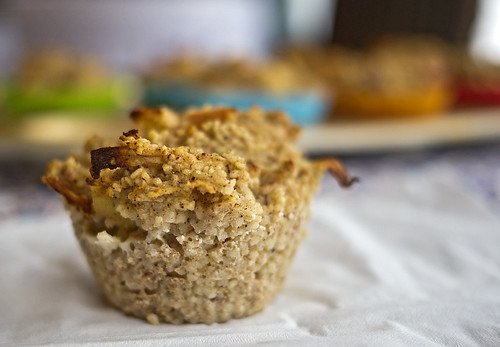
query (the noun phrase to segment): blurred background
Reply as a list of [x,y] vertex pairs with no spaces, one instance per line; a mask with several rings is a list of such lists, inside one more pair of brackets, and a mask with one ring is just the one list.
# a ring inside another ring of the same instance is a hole
[[85,138],[95,132],[117,135],[129,128],[128,112],[139,105],[165,105],[177,110],[207,104],[228,105],[244,109],[256,104],[266,109],[283,109],[305,130],[299,145],[311,156],[339,155],[346,158],[394,153],[423,153],[430,150],[497,144],[500,139],[500,2],[495,0],[356,0],[236,0],[185,1],[129,0],[0,0],[0,150],[1,170],[0,187],[10,186],[12,182],[37,181],[49,159],[64,156],[81,145]]
[[[195,344],[240,341],[251,342],[282,338],[304,338],[307,344],[329,337],[347,345],[352,341],[377,341],[416,345],[416,341],[446,345],[500,345],[500,259],[498,254],[500,203],[500,0],[0,0],[0,236],[0,293],[0,345],[92,344],[103,338],[107,345],[130,336],[129,341],[159,344],[163,337]],[[223,326],[158,328],[154,331],[120,320],[104,304],[77,249],[77,240],[70,235],[70,221],[58,194],[40,182],[48,163],[81,149],[86,139],[95,133],[117,137],[134,126],[128,116],[135,107],[165,105],[177,111],[206,104],[225,105],[245,109],[254,104],[269,110],[282,109],[304,129],[298,144],[310,158],[338,156],[350,174],[361,180],[344,192],[327,173],[313,202],[309,235],[296,261],[295,273],[284,293],[262,317],[228,326],[234,336],[225,336]]]

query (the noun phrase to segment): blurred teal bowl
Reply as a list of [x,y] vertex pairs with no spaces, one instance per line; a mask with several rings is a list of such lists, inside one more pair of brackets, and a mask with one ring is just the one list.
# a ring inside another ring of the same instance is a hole
[[280,110],[286,112],[295,123],[302,126],[306,126],[320,122],[324,119],[329,107],[328,103],[318,93],[314,92],[293,93],[284,95],[280,95],[265,93],[258,91],[222,91],[180,84],[166,84],[162,85],[152,85],[145,88],[143,98],[143,102],[149,106],[155,106],[164,105],[179,110],[183,110],[189,107],[200,107],[208,104],[212,105],[233,107],[239,109],[245,110],[256,104],[265,110]]

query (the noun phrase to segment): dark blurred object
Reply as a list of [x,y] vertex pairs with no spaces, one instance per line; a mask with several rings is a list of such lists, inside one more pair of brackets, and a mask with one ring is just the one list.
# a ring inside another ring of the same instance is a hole
[[337,0],[336,18],[334,24],[333,43],[348,46],[364,46],[381,36],[392,34],[424,34],[433,35],[455,44],[465,44],[469,41],[471,27],[477,11],[477,0],[375,0]]

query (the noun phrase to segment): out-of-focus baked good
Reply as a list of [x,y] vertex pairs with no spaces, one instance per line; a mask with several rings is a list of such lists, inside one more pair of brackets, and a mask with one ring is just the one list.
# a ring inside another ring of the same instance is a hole
[[456,107],[475,107],[500,106],[500,64],[474,57],[465,49],[456,48],[450,50],[450,60],[454,75],[454,89],[456,93]]
[[8,115],[13,118],[27,114],[65,110],[82,111],[112,111],[132,101],[136,86],[133,80],[128,77],[117,76],[100,60],[92,56],[61,49],[48,49],[38,51],[28,52],[4,88],[5,110]]
[[325,85],[329,86],[332,97],[335,101],[335,113],[353,118],[403,117],[410,116],[429,116],[451,108],[453,101],[453,95],[450,85],[450,73],[445,55],[440,44],[429,39],[417,38],[385,38],[363,51],[359,51],[337,46],[324,49],[312,48],[292,49],[284,54],[285,58],[299,68],[308,70],[324,81]]
[[112,304],[126,313],[143,318],[154,324],[160,321],[175,323],[209,323],[247,316],[262,310],[281,288],[297,248],[306,233],[310,202],[324,170],[328,169],[346,186],[353,182],[337,160],[308,161],[293,145],[300,131],[282,112],[264,112],[256,107],[244,112],[228,108],[209,108],[187,111],[182,117],[167,109],[138,109],[131,114],[139,129],[125,133],[118,142],[94,137],[88,141],[84,153],[72,156],[64,162],[54,161],[49,166],[43,180],[63,196],[70,212],[76,235],[91,267],[105,295]]
[[258,62],[239,59],[229,59],[209,60],[186,56],[154,64],[145,75],[144,104],[152,106],[166,105],[179,110],[183,110],[190,106],[203,106],[208,104],[247,109],[255,104],[266,110],[284,110],[298,125],[306,125],[319,122],[324,118],[330,106],[327,101],[321,85],[306,71],[298,70],[287,62],[277,59]]
[[277,59],[259,62],[237,59],[229,59],[209,60],[188,56],[182,56],[154,64],[145,75],[146,83],[181,83],[202,86],[219,90],[257,90],[274,94],[287,94],[303,90],[315,86],[315,80],[308,74],[297,70],[285,61]]

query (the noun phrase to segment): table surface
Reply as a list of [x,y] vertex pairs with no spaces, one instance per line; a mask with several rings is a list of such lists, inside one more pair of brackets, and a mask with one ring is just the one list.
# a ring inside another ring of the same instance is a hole
[[185,344],[194,346],[267,344],[272,345],[368,345],[372,346],[413,345],[500,346],[500,194],[500,144],[433,152],[420,152],[345,158],[345,164],[353,174],[362,179],[353,189],[343,190],[329,177],[325,177],[312,205],[309,236],[302,244],[283,290],[262,313],[223,324],[174,326],[166,324],[151,326],[141,320],[126,316],[109,306],[102,297],[72,233],[70,222],[57,196],[39,183],[40,164],[18,162],[2,163],[0,174],[0,277],[0,344],[38,345],[42,344],[63,345],[74,343],[85,345],[174,345]]

